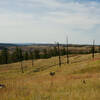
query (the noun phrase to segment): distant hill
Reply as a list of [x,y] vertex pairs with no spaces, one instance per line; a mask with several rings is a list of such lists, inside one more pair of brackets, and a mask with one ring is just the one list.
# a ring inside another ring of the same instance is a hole
[[[30,45],[35,46],[55,46],[57,44],[54,44],[50,43],[52,44],[48,43],[0,43],[0,46],[4,47],[7,46],[5,47],[16,46],[32,46]],[[69,44],[70,47],[79,47],[90,46],[92,45],[86,44]],[[59,45],[66,46],[66,44],[65,44],[61,44]],[[99,46],[98,44],[97,46]]]
[[16,46],[16,44],[6,43],[0,43],[0,46],[8,46],[6,47],[11,46]]
[[[20,47],[29,48],[29,46],[34,47],[34,46],[41,47],[50,47],[57,46],[57,44],[43,43],[0,43],[0,50],[6,47],[7,48],[12,47],[16,47],[16,46]],[[83,47],[91,47],[93,45],[83,44],[69,44],[69,47],[80,47],[78,48]],[[66,44],[60,44],[60,46],[62,46],[66,47]],[[98,46],[100,45],[95,45]]]
[[2,49],[6,47],[6,48],[9,47],[16,46],[16,44],[6,43],[0,43],[0,49]]

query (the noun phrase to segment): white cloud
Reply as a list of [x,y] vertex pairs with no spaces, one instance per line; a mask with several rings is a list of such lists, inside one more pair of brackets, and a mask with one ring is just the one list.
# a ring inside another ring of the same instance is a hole
[[[0,42],[4,41],[4,42],[8,41],[9,42],[48,42],[60,41],[63,42],[65,41],[64,38],[66,34],[67,34],[73,38],[72,42],[76,42],[80,41],[81,43],[88,42],[88,39],[92,39],[92,37],[94,37],[92,30],[94,29],[95,34],[98,34],[100,31],[98,28],[93,28],[100,24],[100,12],[99,14],[100,8],[100,4],[95,2],[84,3],[72,2],[63,3],[59,2],[56,0],[16,0],[12,2],[12,0],[3,0],[5,1],[0,1],[2,4],[7,6],[1,6],[0,9],[0,28],[1,40]],[[12,7],[10,7],[12,3],[13,5]],[[13,10],[14,5],[16,7]],[[82,40],[83,38],[83,42]]]

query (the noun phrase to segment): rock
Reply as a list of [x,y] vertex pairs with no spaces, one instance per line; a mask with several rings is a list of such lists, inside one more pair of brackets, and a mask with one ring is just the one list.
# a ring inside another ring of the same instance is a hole
[[0,84],[0,88],[6,88],[6,86],[4,84]]
[[86,81],[85,80],[81,81],[85,84],[86,84]]
[[55,72],[50,72],[50,75],[53,76],[55,75]]

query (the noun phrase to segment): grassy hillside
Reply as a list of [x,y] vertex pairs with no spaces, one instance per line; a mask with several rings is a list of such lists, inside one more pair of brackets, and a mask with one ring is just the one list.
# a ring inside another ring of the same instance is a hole
[[[42,59],[34,61],[34,65],[32,68],[31,61],[24,61],[23,63],[24,73],[21,73],[20,63],[21,62],[7,65],[0,65],[0,84],[5,84],[6,86],[6,88],[1,88],[0,91],[0,100],[100,100],[100,94],[99,96],[100,88],[100,54],[96,54],[94,61],[91,57],[91,55],[71,55],[70,62],[70,64],[65,64],[66,60],[66,56],[64,56],[62,57],[62,61],[64,64],[60,67],[56,64],[58,64],[58,57],[54,57],[49,59]],[[53,77],[50,76],[50,72],[53,71],[55,72],[55,76]],[[54,66],[51,65],[56,65]]]

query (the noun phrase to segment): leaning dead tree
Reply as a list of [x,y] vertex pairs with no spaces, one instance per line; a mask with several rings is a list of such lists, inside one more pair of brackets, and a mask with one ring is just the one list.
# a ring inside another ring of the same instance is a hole
[[94,60],[95,50],[95,40],[93,40],[92,52],[92,57]]
[[32,61],[32,68],[34,64],[34,60],[33,53],[34,52],[30,51],[30,57]]
[[69,64],[69,50],[68,45],[69,47],[68,42],[68,36],[66,39],[67,46],[66,44],[67,50],[66,54],[67,60],[67,64]]
[[60,47],[59,42],[57,42],[58,50],[59,62],[59,66],[61,66],[61,60],[60,51]]
[[23,56],[21,48],[19,50],[19,58],[21,66],[21,70],[23,74],[24,73],[23,66]]

